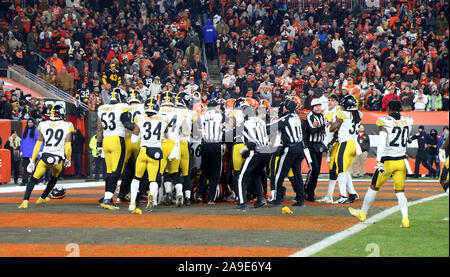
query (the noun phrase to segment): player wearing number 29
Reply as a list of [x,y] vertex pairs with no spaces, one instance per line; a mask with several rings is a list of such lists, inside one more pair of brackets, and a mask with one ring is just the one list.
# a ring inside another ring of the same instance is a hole
[[361,149],[356,141],[358,136],[358,131],[362,117],[362,113],[357,110],[358,106],[358,100],[352,95],[347,95],[340,101],[341,110],[337,111],[336,116],[336,121],[331,124],[330,131],[333,132],[338,131],[338,140],[339,144],[337,150],[337,155],[335,156],[336,170],[339,186],[340,196],[337,201],[338,204],[350,203],[359,198],[353,186],[351,175],[349,169],[353,162],[355,155],[361,153]]
[[[70,167],[72,150],[71,145],[72,138],[71,134],[74,130],[72,123],[64,121],[65,115],[65,111],[63,107],[59,105],[54,105],[50,111],[50,121],[43,121],[37,126],[40,133],[33,151],[32,157],[26,171],[33,175],[26,188],[24,199],[19,208],[28,208],[29,199],[35,185],[48,169],[51,169],[51,177],[44,191],[36,202],[36,204],[44,204],[50,202],[49,194],[56,184],[59,176],[63,169],[63,166]],[[43,143],[44,145],[40,159],[35,168],[35,161]]]
[[375,199],[378,189],[392,176],[394,184],[394,188],[402,215],[402,222],[401,227],[409,227],[408,210],[407,200],[404,193],[404,188],[406,177],[406,148],[410,131],[413,124],[413,119],[409,117],[404,117],[400,115],[401,103],[398,101],[392,101],[388,103],[388,116],[384,116],[379,118],[376,123],[379,127],[379,134],[380,138],[377,150],[377,166],[372,179],[372,183],[368,190],[363,203],[362,209],[360,210],[349,208],[349,212],[358,218],[362,221],[366,221],[366,216],[369,208]]
[[134,130],[134,124],[131,119],[130,107],[125,102],[124,95],[114,90],[111,93],[111,104],[100,106],[98,110],[97,131],[97,143],[98,153],[100,154],[104,152],[107,174],[105,184],[105,193],[104,197],[101,201],[100,206],[106,209],[113,210],[119,209],[120,208],[112,203],[112,199],[119,179],[123,170],[126,154],[125,138],[126,134],[126,129],[130,130]]
[[131,190],[129,210],[133,213],[141,214],[143,212],[140,209],[136,208],[136,202],[135,202],[139,187],[139,183],[147,170],[150,187],[148,195],[148,203],[147,208],[153,209],[156,203],[159,185],[158,187],[157,179],[160,172],[161,159],[163,158],[162,147],[162,136],[167,127],[167,124],[164,117],[158,113],[159,109],[159,102],[155,97],[147,99],[144,105],[145,114],[136,116],[134,120],[135,124],[135,128],[131,137],[131,142],[136,143],[140,140],[139,154],[136,160],[135,176],[131,184]]

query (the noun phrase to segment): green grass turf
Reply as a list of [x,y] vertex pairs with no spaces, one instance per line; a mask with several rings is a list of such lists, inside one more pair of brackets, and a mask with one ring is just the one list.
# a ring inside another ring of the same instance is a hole
[[[449,198],[445,196],[437,199],[409,207],[409,216],[411,224],[410,229],[400,228],[401,219],[401,215],[400,211],[395,213],[357,233],[329,247],[312,256],[315,257],[366,257],[372,254],[376,254],[370,244],[378,244],[379,257],[449,257]],[[369,209],[369,217],[371,216]]]

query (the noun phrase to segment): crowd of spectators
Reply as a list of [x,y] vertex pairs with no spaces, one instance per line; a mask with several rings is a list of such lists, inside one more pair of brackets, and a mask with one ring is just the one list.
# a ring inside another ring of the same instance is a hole
[[[302,100],[303,109],[309,109],[312,98],[320,98],[325,109],[328,95],[334,93],[341,97],[350,93],[358,97],[361,110],[385,110],[390,99],[400,99],[404,110],[448,110],[449,65],[448,60],[448,1],[374,1],[382,4],[374,7],[372,0],[354,2],[350,8],[348,1],[194,0],[107,1],[89,0],[48,0],[40,1],[26,0],[21,8],[12,1],[7,11],[2,13],[11,28],[4,34],[0,32],[0,63],[15,63],[34,73],[38,72],[36,53],[46,59],[43,78],[49,83],[75,96],[94,110],[102,103],[107,91],[119,86],[126,91],[133,89],[138,90],[144,98],[165,91],[187,91],[193,94],[196,100],[206,102],[213,97],[234,98],[244,96],[268,100],[275,108],[288,95],[298,95]],[[222,77],[219,85],[212,83],[201,60],[203,46],[209,59],[220,60]]]

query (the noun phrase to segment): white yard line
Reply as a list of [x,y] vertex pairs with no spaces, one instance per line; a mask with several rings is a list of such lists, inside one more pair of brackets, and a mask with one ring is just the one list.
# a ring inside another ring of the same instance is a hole
[[[365,222],[361,222],[345,230],[328,237],[291,255],[289,257],[307,257],[313,255],[326,248],[352,235],[357,233],[375,223],[400,210],[398,206],[394,206],[369,218]],[[408,206],[412,206],[421,203],[436,199],[441,197],[448,196],[444,193],[432,196],[411,202],[408,203]]]
[[[98,182],[78,183],[65,183],[61,184],[65,189],[76,188],[82,188],[93,187],[104,186],[104,181],[100,181],[102,182]],[[14,187],[9,187],[1,188],[0,186],[0,193],[22,192],[24,192],[26,187],[27,186],[12,186]],[[35,191],[44,190],[46,187],[46,185],[36,185],[34,189],[32,190]]]

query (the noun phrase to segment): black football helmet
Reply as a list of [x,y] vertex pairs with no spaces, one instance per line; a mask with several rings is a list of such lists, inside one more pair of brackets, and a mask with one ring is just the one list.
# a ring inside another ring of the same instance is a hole
[[64,108],[62,105],[58,104],[54,104],[50,110],[50,114],[48,115],[50,119],[54,121],[59,120],[64,120],[65,118],[66,113]]
[[122,89],[118,88],[114,88],[111,92],[111,104],[124,103],[126,103],[126,98],[125,93]]
[[152,97],[146,100],[144,104],[144,108],[145,112],[153,115],[154,114],[158,113],[158,112],[160,108],[160,103],[157,98],[156,96],[154,97]]
[[352,95],[345,95],[340,102],[340,105],[344,110],[349,111],[357,110],[358,108],[358,100]]
[[190,95],[185,92],[179,92],[175,97],[175,102],[176,106],[187,107],[190,105],[192,98]]
[[136,103],[140,104],[142,100],[141,97],[140,92],[136,90],[132,89],[129,91],[128,100],[128,104]]
[[67,194],[65,189],[61,186],[60,185],[56,185],[52,191],[51,190],[50,197],[53,199],[60,199],[64,198]]
[[162,92],[160,95],[160,102],[161,106],[164,105],[176,106],[175,105],[175,98],[172,93],[171,93],[167,91],[166,92]]
[[235,102],[234,105],[235,110],[237,108],[241,108],[241,109],[245,107],[246,106],[250,106],[250,105],[247,100],[247,98],[243,97],[238,98]]

